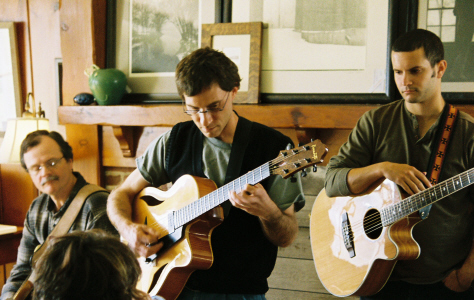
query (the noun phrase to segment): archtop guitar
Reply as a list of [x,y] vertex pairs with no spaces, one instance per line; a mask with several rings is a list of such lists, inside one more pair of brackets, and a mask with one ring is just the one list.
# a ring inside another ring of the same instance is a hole
[[256,169],[217,189],[215,184],[212,180],[188,175],[181,176],[167,192],[151,187],[147,187],[136,197],[132,208],[133,212],[132,218],[134,222],[150,226],[162,233],[164,246],[154,255],[147,258],[140,258],[142,270],[142,277],[137,288],[152,295],[159,295],[168,300],[177,298],[193,270],[210,268],[213,262],[213,257],[210,240],[213,229],[222,223],[224,217],[221,204],[229,199],[228,195],[230,191],[240,192],[248,184],[255,184],[273,175],[279,175],[286,178],[309,166],[321,163],[328,150],[319,139],[306,145],[289,150],[281,151],[278,157],[264,164]]

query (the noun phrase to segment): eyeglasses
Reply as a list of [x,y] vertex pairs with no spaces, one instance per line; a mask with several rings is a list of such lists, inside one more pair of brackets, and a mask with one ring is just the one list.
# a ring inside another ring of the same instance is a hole
[[225,108],[230,92],[228,92],[223,106],[222,107],[222,108],[219,107],[221,102],[225,100],[223,99],[216,102],[212,105],[208,107],[203,110],[195,110],[197,109],[187,110],[185,108],[185,104],[183,101],[183,109],[184,113],[189,114],[187,115],[193,116],[197,114],[197,113],[201,113],[204,114],[209,112],[210,113],[216,113],[221,111]]
[[28,168],[27,169],[29,173],[36,174],[45,168],[53,169],[57,167],[58,163],[64,158],[64,156],[60,158],[53,158],[45,162],[44,164],[34,165]]

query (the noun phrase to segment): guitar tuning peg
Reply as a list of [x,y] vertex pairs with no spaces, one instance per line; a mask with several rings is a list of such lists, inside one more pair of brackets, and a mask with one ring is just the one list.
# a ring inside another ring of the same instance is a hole
[[292,183],[294,183],[298,180],[292,175],[290,179]]
[[303,169],[301,172],[301,176],[304,177],[308,176],[307,175],[306,169]]
[[291,150],[293,148],[291,144],[289,144],[291,143],[287,144],[286,149],[287,150]]
[[313,140],[315,139],[311,138],[311,142],[315,141]]
[[317,166],[315,165],[313,165],[313,172],[317,172]]

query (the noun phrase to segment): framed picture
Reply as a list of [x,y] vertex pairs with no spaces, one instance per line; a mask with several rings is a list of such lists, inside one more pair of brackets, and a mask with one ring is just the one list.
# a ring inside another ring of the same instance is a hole
[[420,0],[418,11],[418,27],[432,31],[439,36],[443,43],[445,51],[445,57],[448,67],[442,79],[442,90],[444,99],[451,103],[464,103],[466,104],[474,102],[474,1],[448,0],[432,1],[424,0]]
[[248,23],[234,23],[202,24],[202,34],[201,47],[210,47],[221,51],[227,55],[237,66],[239,70],[239,74],[242,79],[239,91],[236,96],[234,103],[259,103],[260,80],[262,45],[262,22],[250,22]]
[[113,53],[108,62],[108,67],[113,67],[125,72],[131,93],[125,96],[122,102],[128,103],[147,102],[175,102],[180,101],[175,84],[174,75],[176,66],[182,58],[199,47],[201,36],[201,24],[217,22],[222,10],[218,0],[116,0],[115,10],[109,13],[109,20],[113,20],[108,34],[112,39],[108,49],[108,54]]
[[390,82],[393,77],[390,65],[390,48],[393,26],[399,20],[393,16],[397,14],[396,4],[394,0],[336,0],[332,1],[320,0],[233,0],[232,5],[232,22],[245,22],[260,21],[264,22],[261,84],[262,102],[284,102],[335,103],[339,102],[364,103],[382,103],[391,101],[390,94]]
[[13,22],[0,22],[0,108],[0,131],[1,133],[5,132],[7,120],[16,118],[21,116],[21,97],[19,71],[19,61],[15,26]]

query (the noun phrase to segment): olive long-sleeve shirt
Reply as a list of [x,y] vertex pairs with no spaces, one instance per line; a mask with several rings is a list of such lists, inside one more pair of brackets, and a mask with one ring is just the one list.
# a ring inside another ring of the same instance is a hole
[[[347,182],[347,174],[353,168],[358,168],[385,161],[411,165],[423,172],[427,171],[431,150],[431,146],[435,139],[436,131],[440,123],[441,116],[424,136],[420,138],[416,116],[410,113],[406,108],[402,99],[372,110],[364,114],[350,134],[347,142],[341,146],[338,155],[332,157],[328,163],[325,181],[325,188],[329,197],[351,195]],[[421,252],[419,259],[398,262],[390,279],[399,279],[412,283],[427,284],[439,281],[448,275],[451,270],[460,266],[471,249],[474,220],[472,209],[474,202],[474,184],[434,203],[428,218],[415,226],[413,230],[414,239],[420,244]],[[438,182],[445,180],[474,167],[474,118],[460,111],[458,117],[456,127],[452,135],[447,156],[443,163],[443,169]]]

